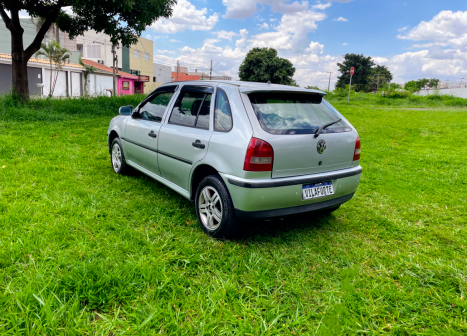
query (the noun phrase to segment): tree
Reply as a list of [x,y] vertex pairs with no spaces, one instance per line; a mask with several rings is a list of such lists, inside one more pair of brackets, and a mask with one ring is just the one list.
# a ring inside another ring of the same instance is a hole
[[90,66],[86,65],[80,56],[79,60],[79,64],[85,69],[83,73],[84,81],[84,91],[86,96],[88,93],[88,79],[89,75],[95,73],[96,71],[96,70],[92,65]]
[[413,92],[419,91],[427,87],[430,89],[437,88],[439,83],[439,79],[426,79],[424,78],[417,81],[414,80],[410,81],[405,84],[404,89],[408,91]]
[[264,47],[266,48],[254,48],[249,51],[239,69],[239,76],[241,81],[262,82],[266,83],[266,82],[271,81],[271,83],[289,85],[297,85],[292,78],[295,72],[293,65],[289,60],[278,57],[276,49]]
[[350,71],[351,67],[355,67],[355,72],[352,78],[352,85],[357,85],[359,89],[365,91],[368,85],[368,78],[371,74],[373,69],[374,63],[371,57],[366,57],[362,54],[352,54],[354,53],[344,55],[344,61],[341,63],[337,63],[339,70],[341,74],[338,78],[338,80],[335,86],[337,88],[343,88],[350,83]]
[[[35,56],[43,56],[49,60],[50,64],[50,82],[49,97],[52,97],[53,95],[59,72],[63,63],[70,58],[70,54],[68,49],[61,47],[57,41],[53,40],[46,44],[42,43],[40,50],[36,52]],[[53,78],[53,67],[55,65],[55,75]]]
[[393,77],[391,73],[387,68],[386,66],[377,65],[376,64],[374,68],[372,68],[371,73],[368,77],[369,90],[372,91],[378,91],[382,84],[386,83],[390,83],[393,79]]
[[[124,46],[128,46],[136,42],[142,31],[160,17],[169,18],[172,14],[172,9],[177,0],[155,0],[145,1],[143,5],[131,0],[111,1],[91,0],[0,0],[0,14],[6,27],[10,31],[11,37],[12,63],[12,78],[13,92],[24,100],[28,99],[29,95],[27,71],[27,62],[40,48],[45,35],[54,22],[59,29],[69,34],[71,39],[90,29],[110,35],[112,43],[116,44],[120,41]],[[19,17],[19,11],[26,11],[31,17],[40,18],[43,22],[31,44],[25,48],[23,41],[23,30]],[[68,14],[71,7],[73,14]],[[63,7],[69,7],[66,12]]]
[[304,88],[306,89],[321,90],[318,86],[311,86],[309,85]]

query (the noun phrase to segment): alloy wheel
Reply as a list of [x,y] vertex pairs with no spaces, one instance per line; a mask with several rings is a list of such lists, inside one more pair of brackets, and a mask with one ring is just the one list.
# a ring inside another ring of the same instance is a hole
[[212,231],[217,229],[220,225],[222,220],[222,215],[223,211],[222,202],[218,192],[214,188],[210,186],[206,186],[201,192],[199,196],[198,205],[199,214],[201,219],[202,223],[207,229]]
[[118,172],[119,168],[120,169],[122,162],[122,158],[120,146],[119,147],[118,143],[115,143],[112,149],[112,165],[115,172]]

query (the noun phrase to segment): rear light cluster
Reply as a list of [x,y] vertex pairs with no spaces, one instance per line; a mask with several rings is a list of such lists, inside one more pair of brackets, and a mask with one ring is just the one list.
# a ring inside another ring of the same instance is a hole
[[273,150],[270,144],[262,140],[256,138],[252,138],[249,144],[246,155],[244,165],[244,171],[253,171],[257,172],[266,171],[272,171],[273,163],[273,159],[274,155]]
[[361,138],[357,137],[354,154],[353,161],[357,161],[360,160],[361,146],[360,139]]

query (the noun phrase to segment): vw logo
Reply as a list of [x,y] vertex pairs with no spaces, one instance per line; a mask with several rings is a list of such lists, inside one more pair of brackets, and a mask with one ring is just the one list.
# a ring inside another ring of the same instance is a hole
[[324,140],[319,140],[317,144],[317,151],[319,154],[323,154],[326,149],[326,145]]

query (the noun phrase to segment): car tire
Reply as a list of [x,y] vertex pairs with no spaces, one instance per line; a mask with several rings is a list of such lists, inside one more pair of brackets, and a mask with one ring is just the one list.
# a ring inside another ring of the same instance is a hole
[[112,141],[110,153],[111,155],[111,161],[112,167],[114,172],[121,175],[126,175],[130,173],[131,169],[131,167],[127,165],[123,152],[122,146],[119,138],[117,137]]
[[203,231],[210,236],[214,238],[229,239],[233,238],[238,235],[240,228],[238,220],[236,217],[234,206],[228,190],[220,175],[209,175],[202,180],[197,189],[195,199],[196,212],[199,223]]

